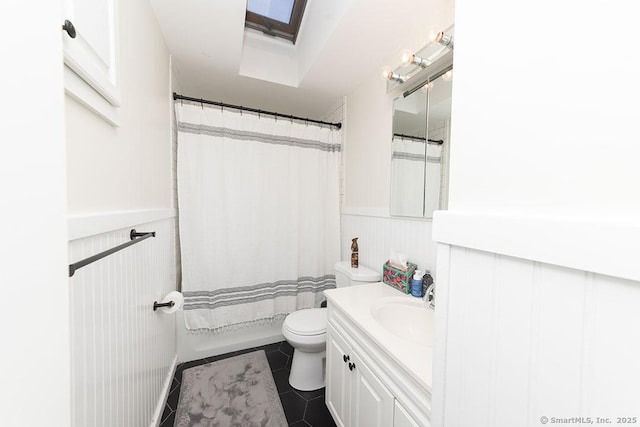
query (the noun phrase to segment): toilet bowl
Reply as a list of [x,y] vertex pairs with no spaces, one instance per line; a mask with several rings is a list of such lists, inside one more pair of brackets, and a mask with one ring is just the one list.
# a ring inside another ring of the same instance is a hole
[[[327,308],[313,308],[295,311],[287,316],[283,323],[282,332],[284,337],[294,349],[293,357],[289,379],[289,384],[295,389],[303,391],[311,391],[325,387],[326,344]],[[358,268],[351,268],[349,262],[340,262],[335,265],[336,277],[336,286],[341,287],[377,282],[381,279],[379,273],[362,266]]]
[[315,308],[314,309],[300,310],[292,313],[285,318],[282,331],[285,338],[294,349],[293,357],[289,379],[290,385],[297,390],[310,391],[325,387],[325,380],[324,369],[326,353],[326,342],[327,308]]

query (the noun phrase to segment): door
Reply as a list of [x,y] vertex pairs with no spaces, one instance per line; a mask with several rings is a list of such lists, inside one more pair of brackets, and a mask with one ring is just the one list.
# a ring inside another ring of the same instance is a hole
[[359,427],[388,427],[393,425],[394,397],[369,369],[356,354],[351,354],[352,363],[351,367],[352,383],[352,397],[351,406],[352,426]]
[[326,354],[326,404],[338,427],[350,427],[349,412],[350,414],[351,374],[347,364],[351,362],[350,348],[346,343],[332,327],[328,326],[327,331]]
[[394,407],[394,416],[393,427],[429,427],[429,424],[421,426],[397,400],[395,400]]

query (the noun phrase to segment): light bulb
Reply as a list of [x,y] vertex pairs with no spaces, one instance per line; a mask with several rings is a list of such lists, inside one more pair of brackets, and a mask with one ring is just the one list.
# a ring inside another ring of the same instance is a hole
[[386,80],[392,80],[396,81],[400,83],[404,83],[407,79],[407,78],[408,77],[397,74],[392,70],[388,67],[384,67],[381,71],[380,75],[381,79]]
[[445,34],[445,32],[441,31],[436,37],[435,41],[445,47],[448,47],[449,49],[453,49],[453,37],[449,35]]
[[422,68],[426,68],[427,66],[431,65],[431,61],[425,59],[416,55],[411,51],[406,49],[401,52],[401,60],[403,66],[413,65],[418,66]]
[[391,79],[392,74],[393,76],[393,72],[388,66],[387,68],[386,66],[382,68],[381,71],[380,75],[381,79],[386,81]]
[[405,49],[401,51],[401,61],[402,65],[406,66],[414,62],[414,57],[415,57],[412,51],[408,49]]

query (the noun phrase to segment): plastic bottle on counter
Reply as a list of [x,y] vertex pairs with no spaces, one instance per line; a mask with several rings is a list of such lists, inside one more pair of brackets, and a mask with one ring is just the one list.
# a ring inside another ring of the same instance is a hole
[[434,281],[432,276],[431,275],[429,270],[426,270],[426,271],[422,279],[423,281],[423,287],[422,296],[425,296],[430,286],[433,285]]
[[414,274],[410,283],[411,289],[411,295],[415,297],[422,297],[423,284],[422,275],[422,271],[418,270],[415,270]]

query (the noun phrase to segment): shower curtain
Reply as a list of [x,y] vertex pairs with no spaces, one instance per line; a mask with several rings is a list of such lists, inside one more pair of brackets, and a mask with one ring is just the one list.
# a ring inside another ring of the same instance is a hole
[[440,209],[441,195],[441,160],[442,146],[394,136],[392,143],[392,158],[391,167],[392,171],[391,196],[391,214],[400,216],[427,217],[432,217],[434,210]]
[[434,211],[440,209],[441,194],[441,178],[442,168],[441,155],[443,146],[441,145],[427,144],[426,170],[425,175],[425,217],[431,218]]
[[425,175],[425,143],[423,142],[394,136],[392,142],[392,151],[391,172],[392,176],[391,185],[391,214],[401,216],[415,216],[419,217],[423,216],[424,193],[423,188],[423,184]]
[[334,264],[340,259],[339,238],[339,175],[340,131],[293,121],[189,104],[175,104],[178,127],[178,191],[180,238],[182,254],[182,288],[185,299],[184,308],[186,326],[189,330],[220,332],[274,321],[297,309],[316,307],[323,299],[322,290],[335,287]]

